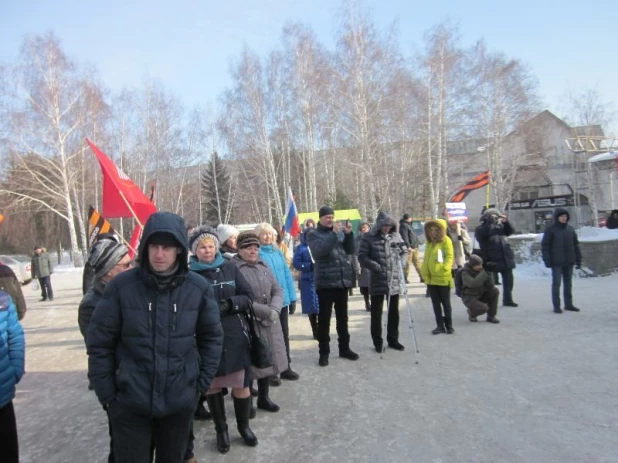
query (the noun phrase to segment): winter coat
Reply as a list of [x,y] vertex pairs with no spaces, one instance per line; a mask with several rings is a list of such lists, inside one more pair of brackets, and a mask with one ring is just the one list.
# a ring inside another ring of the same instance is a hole
[[399,232],[403,241],[408,249],[417,249],[419,245],[419,240],[415,232],[411,226],[406,220],[402,219],[399,222]]
[[[471,244],[471,240],[468,233],[464,228],[460,228],[460,235],[458,235],[456,230],[453,230],[449,227],[447,227],[447,236],[451,239],[454,249],[454,258],[453,269],[463,267],[466,262],[466,255],[463,247],[469,247]],[[461,240],[457,237],[461,236]],[[459,245],[460,241],[463,244]]]
[[[183,220],[178,215],[158,211],[150,217],[145,226],[138,254],[140,266],[122,273],[109,282],[93,314],[86,336],[89,359],[89,377],[100,402],[105,406],[116,400],[123,406],[142,416],[161,417],[195,409],[197,395],[207,391],[218,369],[222,352],[223,334],[218,305],[214,298],[213,289],[204,278],[188,270],[188,241]],[[148,239],[156,232],[165,232],[173,235],[181,250],[177,258],[178,269],[175,274],[165,279],[152,273],[149,266]]]
[[611,211],[610,215],[607,219],[606,221],[606,225],[605,225],[607,229],[618,229],[618,209],[615,209]]
[[16,306],[19,320],[22,320],[26,313],[27,309],[21,286],[17,278],[11,268],[3,264],[0,264],[0,291],[5,291],[10,295]]
[[107,283],[98,278],[96,278],[88,291],[83,298],[78,308],[78,321],[79,329],[85,341],[86,339],[89,325],[96,306],[102,297],[107,284]]
[[313,263],[309,249],[306,243],[306,235],[314,229],[308,228],[301,233],[301,244],[296,247],[293,259],[293,267],[300,272],[299,287],[301,296],[302,310],[302,314],[315,314],[319,313],[319,306],[317,294],[315,290]]
[[272,310],[279,314],[283,306],[283,291],[269,267],[261,258],[254,264],[245,262],[237,255],[230,260],[238,267],[240,272],[248,283],[253,293],[253,307],[257,320],[256,331],[267,339],[272,352],[273,366],[262,369],[252,367],[252,377],[258,379],[281,373],[288,369],[288,361],[282,329],[278,316],[274,321],[269,317]]
[[292,302],[296,302],[296,292],[292,275],[284,255],[282,251],[271,245],[265,245],[260,247],[259,256],[269,267],[275,276],[279,284],[283,290],[283,306],[287,306]]
[[367,268],[362,268],[358,259],[358,253],[360,246],[360,242],[362,238],[366,233],[357,235],[355,238],[355,254],[353,257],[353,268],[357,275],[357,283],[359,288],[369,288],[370,284],[370,277],[371,271]]
[[[360,241],[358,256],[361,267],[368,269],[371,273],[369,289],[370,295],[400,295],[400,277],[404,277],[399,272],[399,259],[402,263],[407,261],[407,248],[397,230],[397,222],[391,215],[380,212],[371,231],[363,235]],[[391,227],[387,235],[382,234],[382,227],[387,225]]]
[[82,278],[82,291],[84,296],[88,292],[93,285],[96,277],[94,269],[91,264],[87,261],[84,265],[83,273]]
[[481,225],[475,229],[475,238],[479,245],[481,256],[484,262],[484,266],[488,271],[495,272],[499,272],[516,267],[513,251],[505,238],[514,233],[514,229],[508,220],[503,222],[499,219],[497,220],[493,219],[491,215],[494,210],[489,208],[484,214],[481,219]]
[[314,267],[314,273],[316,290],[327,289],[341,289],[353,287],[353,270],[350,262],[348,256],[354,253],[354,237],[352,232],[346,234],[342,231],[335,233],[332,227],[328,228],[318,223],[314,231],[307,236],[307,243],[310,249],[315,262]]
[[[549,268],[572,265],[581,265],[582,258],[578,238],[574,228],[567,224],[570,217],[566,209],[557,208],[554,213],[554,223],[547,227],[543,235],[542,242],[542,255],[545,266]],[[558,217],[563,214],[566,214],[568,218],[566,223],[563,224],[559,222]]]
[[493,275],[490,275],[486,270],[482,269],[478,272],[473,269],[469,262],[463,266],[462,273],[462,279],[463,283],[462,292],[462,302],[466,305],[478,299],[489,290],[495,286]]
[[[421,275],[426,285],[443,286],[454,286],[451,271],[454,259],[454,254],[452,242],[446,235],[446,223],[443,219],[425,221],[424,230],[427,241],[421,271]],[[438,226],[440,233],[439,237],[434,241],[431,237],[428,229],[433,226]],[[440,253],[442,257],[442,262],[438,262]]]
[[25,343],[23,330],[18,320],[16,308],[8,292],[0,291],[0,409],[7,405],[15,396],[16,385],[24,375],[25,357]]
[[201,266],[196,257],[192,256],[190,260],[190,269],[205,278],[213,289],[215,300],[219,302],[226,301],[243,313],[237,313],[221,312],[220,316],[224,334],[222,355],[217,374],[220,377],[249,368],[251,363],[249,337],[249,327],[246,315],[249,311],[252,303],[253,293],[248,283],[231,260],[221,258],[221,262],[217,267],[206,269],[197,269]]
[[32,278],[41,278],[49,276],[53,273],[53,264],[50,256],[47,252],[43,252],[38,255],[35,253],[32,258],[31,263],[31,272]]

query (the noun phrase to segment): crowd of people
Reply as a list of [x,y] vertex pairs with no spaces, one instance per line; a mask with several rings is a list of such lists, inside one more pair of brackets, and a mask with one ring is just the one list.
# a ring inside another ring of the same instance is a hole
[[[406,293],[410,270],[414,267],[431,300],[437,326],[432,334],[454,334],[450,293],[453,286],[467,309],[470,323],[485,315],[488,323],[496,324],[500,293],[495,283],[495,273],[502,275],[502,306],[516,307],[513,297],[515,259],[506,238],[515,231],[506,216],[496,209],[486,209],[472,241],[464,224],[441,219],[429,220],[424,225],[426,244],[422,263],[419,258],[420,240],[411,226],[408,213],[399,220],[381,211],[373,224],[361,222],[355,235],[350,221],[336,221],[334,209],[325,205],[319,209],[318,221],[306,220],[298,244],[285,251],[284,234],[266,222],[240,234],[233,225],[187,227],[179,215],[158,211],[147,220],[135,261],[131,260],[128,249],[115,234],[100,234],[90,252],[83,282],[84,296],[78,308],[78,324],[87,348],[89,388],[94,390],[108,418],[110,442],[109,462],[195,462],[193,420],[213,420],[216,448],[222,455],[231,449],[224,397],[231,395],[238,432],[246,446],[258,446],[258,438],[249,426],[260,410],[272,414],[281,409],[271,398],[270,388],[301,377],[292,368],[288,317],[296,312],[297,297],[292,268],[297,271],[302,315],[307,315],[318,350],[318,366],[328,367],[330,354],[330,323],[334,310],[339,357],[355,362],[360,356],[352,350],[348,322],[348,300],[351,288],[358,285],[370,318],[370,335],[376,352],[406,350],[399,340],[399,297]],[[24,343],[19,319],[24,317],[23,296],[13,288],[15,276],[0,274],[0,430],[9,434],[9,461],[18,461],[16,428],[12,402],[15,386],[23,373]],[[571,295],[573,267],[581,265],[581,252],[566,209],[556,209],[554,222],[546,231],[542,244],[544,262],[552,271],[552,299],[554,312],[561,313],[560,287],[563,282],[564,310],[577,311]],[[53,299],[50,277],[54,268],[43,248],[35,247],[33,273],[41,284],[42,300]],[[387,313],[385,337],[382,322],[385,302]]]

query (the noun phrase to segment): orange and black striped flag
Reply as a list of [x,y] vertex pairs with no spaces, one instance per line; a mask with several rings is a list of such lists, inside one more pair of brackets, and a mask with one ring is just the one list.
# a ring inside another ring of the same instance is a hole
[[469,192],[483,187],[489,184],[490,178],[490,171],[486,171],[476,176],[462,187],[455,192],[449,201],[454,203],[461,202],[465,199]]
[[90,206],[89,209],[88,221],[89,225],[88,238],[88,247],[91,248],[97,236],[98,235],[104,233],[115,233],[111,225],[97,210]]

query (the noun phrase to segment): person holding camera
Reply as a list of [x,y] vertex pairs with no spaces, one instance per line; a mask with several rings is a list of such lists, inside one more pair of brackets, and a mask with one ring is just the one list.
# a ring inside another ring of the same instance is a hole
[[554,213],[554,223],[546,229],[542,241],[542,255],[546,267],[552,269],[552,297],[553,309],[555,313],[562,313],[560,295],[561,279],[564,283],[563,293],[566,311],[579,312],[578,308],[573,305],[572,290],[572,284],[573,266],[580,269],[582,257],[577,235],[573,227],[568,224],[570,217],[567,209],[557,208]]
[[464,265],[461,276],[462,280],[462,301],[467,309],[469,320],[471,322],[478,322],[477,317],[483,314],[487,314],[486,321],[497,325],[500,321],[496,318],[498,302],[500,293],[495,286],[492,275],[483,269],[483,262],[482,258],[476,255],[471,255],[468,262]]
[[354,253],[354,237],[351,224],[348,220],[343,227],[334,221],[334,210],[328,206],[322,206],[319,211],[319,222],[315,230],[307,235],[307,242],[315,262],[314,267],[314,280],[319,302],[318,331],[319,351],[319,366],[325,366],[329,365],[330,345],[330,322],[333,306],[336,314],[339,351],[339,357],[354,361],[360,357],[349,348],[350,338],[348,327],[348,288],[352,286],[353,270],[348,256]]
[[503,306],[514,307],[519,306],[513,301],[512,294],[514,283],[513,270],[516,266],[513,252],[505,238],[513,234],[515,230],[505,215],[495,208],[489,208],[483,214],[481,218],[481,225],[475,230],[475,238],[479,245],[485,269],[489,272],[497,272],[502,275],[503,293]]
[[358,257],[361,267],[368,269],[371,273],[369,291],[371,298],[371,335],[375,349],[378,353],[383,353],[382,323],[381,323],[384,300],[388,297],[387,343],[390,348],[400,351],[404,351],[404,346],[399,343],[399,303],[400,285],[405,282],[405,275],[400,270],[400,260],[407,263],[407,248],[397,229],[397,222],[391,215],[380,212],[371,231],[363,235],[360,241]]

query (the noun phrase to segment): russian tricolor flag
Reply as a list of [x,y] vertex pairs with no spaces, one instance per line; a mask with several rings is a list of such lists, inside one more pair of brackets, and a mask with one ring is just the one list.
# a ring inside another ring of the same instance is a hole
[[288,187],[288,194],[286,208],[286,218],[284,227],[284,231],[294,237],[296,237],[300,232],[300,227],[296,205],[294,200],[292,191],[291,187]]

